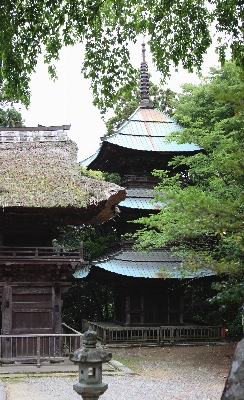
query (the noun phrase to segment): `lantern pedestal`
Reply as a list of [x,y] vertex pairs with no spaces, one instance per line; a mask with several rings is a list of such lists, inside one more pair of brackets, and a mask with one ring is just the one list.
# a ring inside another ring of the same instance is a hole
[[81,395],[84,400],[96,400],[107,390],[108,386],[108,384],[104,383],[102,383],[94,385],[95,384],[90,385],[86,384],[78,383],[74,385],[73,384],[73,389],[80,395]]

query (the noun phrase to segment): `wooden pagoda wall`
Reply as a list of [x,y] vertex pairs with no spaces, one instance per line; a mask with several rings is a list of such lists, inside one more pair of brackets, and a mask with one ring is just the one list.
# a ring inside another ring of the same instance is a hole
[[92,266],[89,275],[86,279],[113,286],[114,296],[114,320],[115,324],[126,326],[157,326],[178,324],[183,324],[183,311],[184,306],[183,295],[183,287],[178,279],[144,278],[133,277],[110,272],[96,266]]
[[183,324],[183,296],[178,292],[171,293],[160,283],[151,285],[148,281],[148,286],[143,288],[138,286],[130,290],[116,289],[115,302],[114,307],[115,311],[114,318],[114,323],[126,326],[156,326],[178,324]]

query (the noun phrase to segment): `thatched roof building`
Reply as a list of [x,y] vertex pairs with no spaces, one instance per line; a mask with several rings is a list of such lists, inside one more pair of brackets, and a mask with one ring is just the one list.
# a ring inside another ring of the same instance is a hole
[[27,212],[34,208],[36,212],[42,212],[56,214],[65,218],[68,213],[69,224],[73,218],[75,224],[84,222],[95,223],[101,223],[116,215],[116,205],[125,198],[125,190],[114,184],[81,176],[76,163],[77,151],[77,145],[66,137],[66,126],[61,127],[13,128],[0,128],[0,208],[17,213]]

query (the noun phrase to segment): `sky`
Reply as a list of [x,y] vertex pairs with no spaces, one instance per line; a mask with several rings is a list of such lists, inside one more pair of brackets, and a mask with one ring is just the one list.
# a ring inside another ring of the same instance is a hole
[[[50,80],[47,70],[47,66],[43,62],[43,57],[39,58],[36,71],[32,76],[30,87],[32,95],[31,98],[31,103],[27,111],[22,105],[21,112],[26,126],[37,126],[38,124],[46,126],[57,125],[71,125],[68,135],[70,139],[74,140],[78,146],[78,161],[81,161],[93,154],[99,148],[100,138],[106,134],[106,128],[99,111],[92,103],[92,93],[88,79],[84,79],[80,72],[84,53],[83,47],[80,43],[74,46],[63,48],[60,55],[60,60],[57,64],[57,70],[58,80],[54,81]],[[177,92],[180,90],[180,85],[186,82],[196,83],[200,82],[196,74],[189,74],[181,68],[177,74],[172,68],[171,77],[168,83],[168,87]],[[130,49],[132,65],[136,68],[140,68],[141,58],[141,39],[135,45],[131,45]],[[217,65],[217,57],[214,52],[214,50],[210,50],[205,59],[203,67],[203,74],[207,74],[210,67]],[[152,81],[156,83],[159,82],[160,76],[152,62],[149,51],[146,51],[146,60],[148,63],[149,71],[152,75]]]

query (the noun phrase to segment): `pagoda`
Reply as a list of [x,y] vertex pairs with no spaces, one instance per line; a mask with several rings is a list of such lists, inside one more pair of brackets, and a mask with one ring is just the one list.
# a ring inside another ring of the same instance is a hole
[[[92,262],[92,267],[75,271],[75,277],[94,279],[109,282],[114,286],[114,323],[129,327],[173,325],[184,324],[183,292],[181,276],[179,269],[182,262],[167,249],[161,249],[142,252],[133,249],[129,240],[123,240],[124,233],[133,233],[138,225],[127,222],[157,212],[162,205],[154,202],[154,188],[159,181],[151,175],[154,169],[171,171],[173,175],[181,170],[173,170],[169,163],[176,155],[190,156],[201,151],[194,143],[179,144],[175,142],[166,140],[169,133],[184,130],[175,120],[164,113],[154,108],[149,99],[149,82],[148,67],[145,58],[145,44],[142,43],[141,82],[140,86],[141,96],[141,103],[135,111],[119,128],[113,135],[103,137],[99,150],[92,156],[80,163],[81,167],[113,173],[118,173],[126,190],[126,199],[119,204],[120,214],[116,221],[116,229],[122,240],[121,248],[117,252],[110,254],[105,258]],[[188,275],[187,279],[191,279],[197,275]]]

